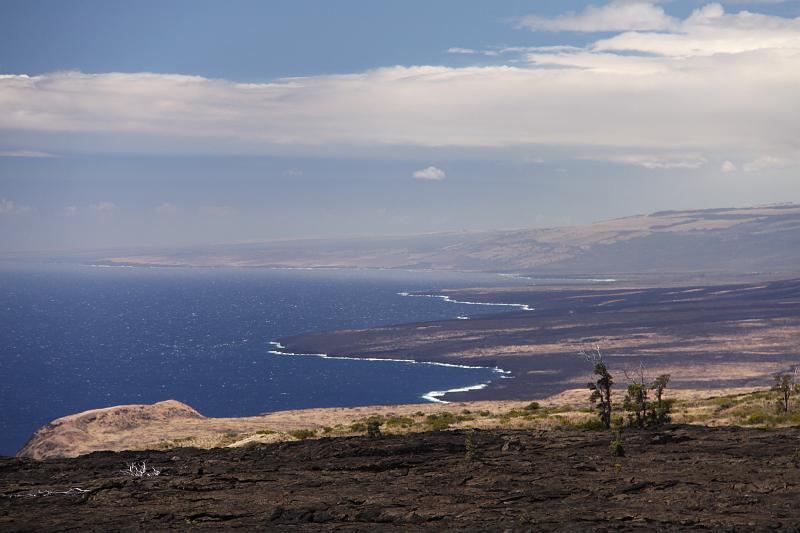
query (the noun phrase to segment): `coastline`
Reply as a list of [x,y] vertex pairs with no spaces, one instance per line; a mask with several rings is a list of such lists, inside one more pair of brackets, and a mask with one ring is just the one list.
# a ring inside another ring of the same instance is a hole
[[[303,356],[317,357],[325,359],[380,362],[392,362],[446,367],[451,368],[474,369],[484,369],[492,371],[499,375],[496,379],[507,378],[510,372],[501,368],[426,361],[419,361],[411,359],[369,358],[339,355],[335,356],[323,353],[299,353],[283,351],[288,349],[278,341],[272,341],[268,343],[276,348],[267,352],[274,355],[305,357]],[[457,393],[462,393],[486,388],[494,379],[480,383],[441,391],[437,390],[429,391],[419,397],[432,403],[448,404],[452,402],[441,399],[448,394]]]
[[504,307],[518,308],[524,311],[535,311],[535,309],[526,304],[510,303],[499,303],[481,302],[456,300],[446,295],[403,292],[399,292],[398,295],[405,297],[419,297],[440,299],[448,303],[479,306]]
[[601,345],[612,372],[621,373],[627,366],[643,363],[649,375],[671,374],[675,388],[702,389],[769,386],[775,373],[789,370],[795,365],[800,338],[800,279],[794,279],[722,284],[718,283],[648,286],[638,284],[538,286],[447,290],[413,296],[440,298],[445,301],[514,307],[507,313],[471,316],[469,320],[457,319],[312,333],[279,339],[283,347],[295,353],[324,353],[329,357],[343,356],[362,359],[415,360],[451,365],[502,368],[511,379],[494,380],[479,388],[446,392],[447,401],[511,400],[547,396],[584,385],[591,377],[591,366],[576,355],[583,346]]

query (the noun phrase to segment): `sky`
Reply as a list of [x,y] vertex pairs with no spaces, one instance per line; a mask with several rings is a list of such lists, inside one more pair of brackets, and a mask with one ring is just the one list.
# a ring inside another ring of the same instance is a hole
[[0,252],[198,244],[559,226],[663,210],[800,202],[800,0],[706,2],[697,0],[527,1],[454,0],[386,2],[370,0],[154,0],[0,0]]

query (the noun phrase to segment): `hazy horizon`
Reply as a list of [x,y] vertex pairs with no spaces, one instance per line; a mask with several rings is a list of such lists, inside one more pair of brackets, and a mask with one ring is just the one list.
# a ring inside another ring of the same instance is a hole
[[350,0],[333,4],[319,0],[280,3],[191,1],[137,2],[9,0],[0,5],[0,235],[0,252],[178,246],[299,239],[329,239],[566,226],[665,210],[699,209],[800,202],[800,1],[717,2],[640,0],[476,3],[415,1],[389,5]]

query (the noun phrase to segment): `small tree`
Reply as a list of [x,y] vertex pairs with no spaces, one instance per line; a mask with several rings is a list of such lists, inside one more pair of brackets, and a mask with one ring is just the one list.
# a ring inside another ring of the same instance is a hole
[[789,400],[792,393],[797,391],[798,386],[794,381],[793,375],[788,373],[779,373],[774,376],[775,380],[775,384],[772,389],[776,391],[781,395],[781,406],[784,412],[788,412],[789,408]]
[[624,370],[624,374],[629,383],[623,403],[623,408],[629,412],[629,425],[635,425],[640,428],[645,426],[648,403],[648,389],[644,374],[644,365],[640,362],[638,372],[631,372]]
[[662,374],[657,377],[653,382],[650,388],[655,391],[656,401],[656,407],[661,409],[662,405],[662,399],[663,393],[667,386],[671,378],[671,374]]
[[589,352],[582,350],[578,353],[594,365],[593,373],[598,377],[595,382],[589,382],[587,386],[591,392],[590,395],[590,402],[595,405],[600,419],[606,429],[610,429],[611,425],[612,409],[612,405],[611,392],[613,384],[613,379],[607,368],[599,346],[596,346],[593,351]]
[[648,405],[647,396],[647,388],[641,383],[629,383],[623,403],[623,408],[630,413],[629,425],[634,425],[634,420],[637,427],[641,428],[645,427],[646,411]]
[[655,378],[650,387],[655,392],[656,402],[651,405],[650,416],[653,423],[661,423],[668,422],[670,419],[669,413],[671,409],[672,402],[663,399],[663,393],[667,386],[671,378],[671,374],[662,374]]

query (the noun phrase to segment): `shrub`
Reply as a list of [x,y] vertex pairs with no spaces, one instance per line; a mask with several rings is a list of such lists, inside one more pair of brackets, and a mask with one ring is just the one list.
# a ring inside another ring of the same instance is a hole
[[758,410],[747,417],[745,422],[749,425],[755,425],[766,424],[773,421],[773,417],[765,412],[760,410]]
[[431,430],[436,431],[447,430],[450,426],[450,422],[445,419],[437,419],[432,421],[428,421],[428,424]]
[[405,428],[413,426],[414,420],[410,418],[406,417],[398,416],[393,416],[386,419],[385,424],[389,427],[401,427]]
[[524,410],[529,411],[535,411],[540,409],[540,405],[538,402],[534,401],[528,404],[528,405],[524,407]]
[[381,436],[381,432],[380,428],[383,423],[377,420],[371,420],[367,422],[366,427],[367,436],[370,438],[377,438]]
[[571,426],[576,429],[592,431],[596,431],[605,429],[603,422],[598,418],[590,418],[578,421],[572,423]]
[[445,412],[440,414],[434,414],[426,416],[426,422],[430,429],[435,431],[448,429],[450,425],[456,422],[456,417],[451,413]]
[[302,440],[315,437],[316,435],[316,431],[308,429],[299,429],[301,430],[289,431],[289,435],[299,440]]
[[477,458],[478,454],[478,444],[475,430],[474,429],[467,432],[465,436],[465,459],[468,463]]
[[619,433],[616,438],[609,443],[609,449],[612,456],[617,457],[624,457],[625,453],[622,441]]

